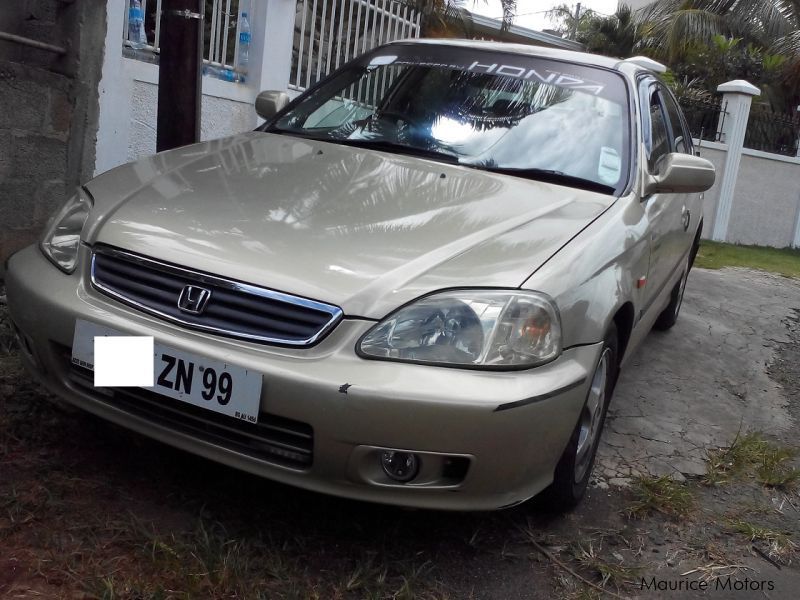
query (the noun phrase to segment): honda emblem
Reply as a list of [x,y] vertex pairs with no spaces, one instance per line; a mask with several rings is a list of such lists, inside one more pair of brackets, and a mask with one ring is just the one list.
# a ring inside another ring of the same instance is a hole
[[204,311],[211,296],[211,290],[202,287],[190,285],[186,285],[183,289],[179,297],[177,306],[182,311],[192,314],[200,314]]

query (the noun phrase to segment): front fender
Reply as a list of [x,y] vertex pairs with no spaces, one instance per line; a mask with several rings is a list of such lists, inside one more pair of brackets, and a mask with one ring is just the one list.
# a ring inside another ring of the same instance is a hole
[[646,217],[641,204],[634,195],[620,199],[606,212],[578,235],[534,273],[521,287],[545,292],[554,298],[561,314],[564,348],[601,342],[615,315],[628,303],[632,306],[635,323],[643,302],[643,295],[637,284],[638,279],[647,275],[650,251]]

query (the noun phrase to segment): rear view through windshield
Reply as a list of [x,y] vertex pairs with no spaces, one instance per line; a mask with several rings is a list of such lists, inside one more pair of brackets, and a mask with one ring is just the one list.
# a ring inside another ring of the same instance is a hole
[[274,123],[269,130],[296,134],[324,140],[431,157],[477,168],[592,188],[609,193],[620,192],[626,182],[629,148],[629,114],[626,84],[620,75],[603,69],[532,57],[446,46],[399,45],[382,48],[359,59],[314,90]]

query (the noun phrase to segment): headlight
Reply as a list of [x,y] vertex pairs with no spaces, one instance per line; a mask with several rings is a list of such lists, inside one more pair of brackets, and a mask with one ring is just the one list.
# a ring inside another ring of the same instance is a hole
[[75,269],[81,233],[92,206],[91,198],[84,190],[80,189],[75,195],[66,201],[59,211],[55,213],[48,222],[41,242],[40,247],[45,256],[64,272],[72,273]]
[[358,352],[362,357],[443,365],[493,369],[528,368],[554,360],[561,353],[561,330],[559,313],[552,301],[544,294],[518,290],[461,290],[439,293],[422,299],[402,308],[382,321],[365,335],[358,344]]

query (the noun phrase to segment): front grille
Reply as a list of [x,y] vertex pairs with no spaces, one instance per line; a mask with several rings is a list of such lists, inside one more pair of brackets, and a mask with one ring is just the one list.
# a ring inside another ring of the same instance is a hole
[[[262,342],[294,346],[306,346],[317,342],[336,325],[343,315],[341,309],[335,306],[223,278],[155,260],[150,258],[104,246],[97,246],[92,256],[91,277],[93,286],[101,292],[138,309],[188,327],[227,336]],[[178,307],[187,285],[205,289],[210,295],[197,314]]]
[[[71,364],[69,370],[70,380],[96,400],[117,408],[127,413],[240,453],[269,462],[298,469],[307,469],[313,463],[313,429],[309,424],[262,412],[256,424],[248,423],[157,394],[142,388],[95,388],[93,384],[93,371]],[[69,349],[64,348],[65,360],[70,361]]]

